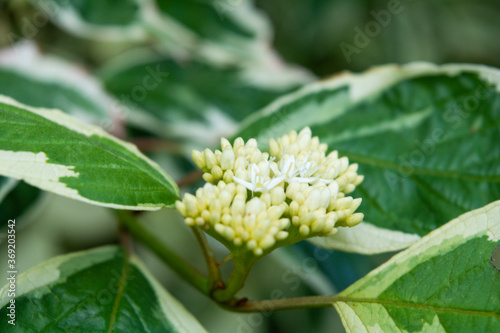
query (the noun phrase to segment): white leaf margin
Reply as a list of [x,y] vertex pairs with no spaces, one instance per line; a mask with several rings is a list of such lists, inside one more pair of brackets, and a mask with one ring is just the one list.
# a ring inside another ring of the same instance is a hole
[[[406,250],[396,255],[388,261],[371,272],[362,279],[342,292],[341,296],[357,297],[362,298],[376,298],[398,279],[421,263],[435,256],[451,251],[456,247],[471,239],[481,237],[486,235],[491,242],[496,242],[500,240],[500,200],[491,203],[481,208],[463,214],[425,236],[418,242],[411,246]],[[377,278],[377,274],[384,272],[384,279]],[[375,279],[377,283],[371,284]]]
[[206,332],[206,331],[192,314],[188,311],[185,308],[181,303],[166,291],[165,289],[149,271],[139,259],[138,257],[134,256],[131,259],[131,263],[140,269],[142,274],[144,275],[152,286],[156,293],[163,312],[165,315],[176,327],[182,329],[179,331],[188,333],[193,332]]
[[81,109],[76,106],[65,108],[66,113],[70,114],[85,122],[98,124],[106,122],[113,118],[123,117],[117,103],[110,96],[105,93],[101,83],[82,67],[68,62],[61,58],[50,55],[43,55],[32,41],[26,40],[15,44],[11,47],[0,51],[0,67],[16,73],[29,79],[35,79],[42,83],[60,84],[71,89],[80,94],[102,110],[102,115],[99,117],[88,113],[85,109]]
[[[21,297],[36,289],[57,281],[61,278],[61,273],[58,268],[64,263],[76,259],[78,265],[74,267],[74,272],[80,271],[96,264],[113,258],[117,250],[117,246],[104,246],[104,247],[62,255],[52,258],[35,266],[16,277],[16,298]],[[130,263],[139,269],[146,278],[153,288],[157,296],[163,312],[168,319],[182,332],[188,333],[193,332],[207,332],[192,314],[185,309],[183,305],[167,292],[151,274],[138,257],[134,256],[130,258]],[[9,291],[9,284],[6,284],[0,291],[0,308],[2,308],[10,302]],[[93,257],[87,258],[88,253]]]
[[[80,195],[76,189],[68,188],[66,184],[58,182],[58,178],[67,176],[78,177],[79,174],[73,171],[74,166],[69,166],[45,163],[47,166],[53,169],[46,168],[38,175],[43,177],[19,176],[19,169],[15,166],[16,162],[20,162],[19,167],[24,163],[40,164],[45,162],[47,158],[46,154],[42,152],[36,153],[19,151],[19,152],[6,151],[0,150],[0,174],[5,176],[23,180],[29,184],[47,191],[88,203],[109,208],[122,209],[159,210],[165,205],[145,204],[141,204],[134,206],[119,205],[91,200]],[[151,160],[139,151],[135,145],[121,140],[109,134],[99,127],[81,122],[59,110],[53,109],[35,108],[22,104],[7,96],[0,95],[0,103],[6,104],[32,112],[48,120],[73,131],[84,135],[88,137],[94,135],[111,140],[128,150],[143,160],[147,161],[149,165],[158,171],[171,184],[179,197],[179,190],[172,179],[161,169],[157,163]],[[10,157],[16,157],[18,160],[11,160]]]
[[[127,41],[143,41],[147,40],[148,34],[139,21],[129,25],[104,26],[85,22],[73,8],[69,6],[62,6],[58,4],[53,0],[29,0],[32,4],[39,8],[44,15],[53,22],[60,27],[67,30],[73,34],[80,37],[89,38],[102,41],[112,41],[116,42]],[[142,8],[141,4],[149,0],[136,0],[141,12]]]
[[[334,90],[346,87],[349,92],[350,104],[355,104],[379,94],[390,87],[404,80],[429,75],[445,75],[454,76],[464,73],[477,73],[484,80],[495,85],[500,92],[500,69],[483,65],[467,64],[454,64],[438,65],[427,62],[414,62],[404,65],[390,64],[371,68],[363,73],[342,72],[332,77],[307,85],[303,88],[279,98],[264,108],[253,114],[241,123],[238,132],[244,131],[260,118],[274,114],[295,101],[312,94],[327,90]],[[297,129],[322,123],[324,119],[320,117],[314,120],[310,119],[305,125],[303,117],[293,117],[292,113],[277,117],[287,126],[279,126],[279,129],[269,128],[273,135],[263,132],[254,138],[259,142],[272,137],[283,135],[293,128]]]
[[375,254],[393,251],[397,251],[405,248],[421,239],[421,236],[414,234],[410,234],[378,227],[367,222],[364,222],[354,227],[348,228],[339,228],[336,234],[326,237],[316,237],[309,240],[313,244],[324,248],[363,254]]

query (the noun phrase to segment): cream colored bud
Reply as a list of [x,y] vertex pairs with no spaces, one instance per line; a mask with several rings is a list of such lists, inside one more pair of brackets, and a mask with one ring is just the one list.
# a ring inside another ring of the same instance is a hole
[[224,214],[221,219],[222,223],[225,225],[230,225],[232,220],[232,218],[230,214]]
[[267,213],[269,217],[269,219],[273,221],[276,220],[280,219],[284,212],[285,208],[282,206],[271,206],[267,211]]
[[233,144],[233,150],[236,151],[241,148],[244,147],[245,144],[243,139],[240,137],[236,138]]
[[244,157],[240,156],[237,158],[236,159],[234,165],[234,169],[237,173],[237,171],[246,169],[247,164]]
[[254,138],[250,138],[252,139],[249,139],[245,145],[246,148],[257,148],[257,142]]
[[186,217],[186,209],[185,205],[179,200],[175,202],[175,206],[176,208],[182,216]]
[[330,188],[325,186],[321,191],[320,207],[322,207],[327,208],[330,202],[331,197],[331,193]]
[[225,227],[224,230],[223,234],[226,239],[230,241],[234,239],[235,234],[234,230],[230,227]]
[[322,177],[323,179],[332,180],[337,176],[335,168],[332,167],[332,168],[327,169]]
[[347,226],[352,227],[358,224],[363,220],[364,216],[364,214],[362,213],[356,213],[352,215],[345,221],[345,222]]
[[269,143],[269,152],[271,156],[281,157],[280,156],[281,152],[278,143],[273,139],[271,139]]
[[[299,137],[301,136],[305,136],[310,138],[312,135],[312,134],[311,130],[309,126],[305,126],[299,133]],[[296,131],[292,131],[290,134],[291,137],[292,135],[296,137],[297,136],[297,132]]]
[[355,185],[353,184],[347,184],[344,189],[343,192],[347,194],[353,192],[355,189]]
[[346,170],[350,173],[356,173],[358,171],[359,165],[356,163],[352,163],[354,164],[349,165],[348,169]]
[[221,158],[221,168],[224,170],[229,170],[233,169],[234,164],[235,160],[235,155],[232,149],[227,149],[223,151]]
[[222,153],[220,150],[216,150],[214,153],[215,157],[216,157],[216,161],[217,165],[221,165],[220,164]]
[[307,197],[304,203],[304,205],[308,207],[309,211],[313,211],[319,208],[321,204],[321,191],[317,189],[314,189]]
[[360,184],[364,179],[364,176],[360,175],[358,175],[353,182],[354,185],[356,186]]
[[292,201],[289,206],[289,212],[290,216],[297,216],[299,211],[300,206],[298,202],[294,201]]
[[340,168],[340,172],[342,173],[346,171],[349,165],[349,163],[348,158],[344,156],[345,157],[340,158],[339,160],[341,163]]
[[216,199],[209,202],[209,208],[211,212],[218,211],[216,212],[221,212],[221,207],[220,200]]
[[332,213],[328,213],[327,216],[324,227],[323,232],[327,232],[335,226],[337,219],[337,214],[334,212],[330,212]]
[[357,198],[355,199],[354,199],[350,207],[350,210],[352,214],[359,206],[360,206],[362,202],[362,198]]
[[229,207],[233,198],[233,194],[232,194],[226,189],[222,191],[221,192],[219,195],[219,199],[221,207],[221,208],[228,207]]
[[347,177],[344,175],[343,175],[334,180],[337,182],[337,183],[339,187],[339,191],[342,191],[345,187],[347,184]]
[[206,168],[206,163],[202,153],[201,152],[196,150],[192,150],[191,155],[192,159],[197,166],[201,169],[204,170],[205,166]]
[[264,253],[263,252],[262,248],[257,248],[253,250],[254,255],[259,256],[260,256]]
[[194,226],[195,224],[195,222],[193,218],[189,217],[185,218],[185,221],[186,225],[190,226]]
[[318,148],[320,144],[319,142],[319,138],[316,136],[311,138],[311,142],[310,145],[311,149],[316,149]]
[[263,210],[264,206],[262,202],[259,198],[253,198],[247,203],[246,208],[246,213],[249,214],[253,213],[256,214],[260,213]]
[[299,229],[299,233],[303,236],[305,237],[309,235],[310,231],[309,227],[305,225],[301,225]]
[[221,224],[216,224],[214,227],[215,231],[220,234],[222,235],[224,234],[225,226]]
[[248,232],[244,230],[238,233],[241,235],[241,239],[242,241],[246,241],[248,240],[250,236]]
[[224,173],[224,174],[222,178],[225,183],[232,183],[233,181],[233,174],[232,170],[226,170]]
[[251,163],[255,163],[255,164],[259,163],[262,159],[262,153],[258,150],[256,148],[250,156],[249,162]]
[[211,173],[213,176],[214,180],[220,180],[223,176],[223,172],[221,168],[217,165],[216,165],[211,169]]
[[215,180],[212,174],[208,173],[204,173],[202,177],[205,181],[209,183],[213,183]]
[[337,160],[338,158],[338,151],[333,151],[329,153],[327,157],[330,159]]
[[318,233],[322,231],[325,226],[326,221],[326,217],[324,214],[323,216],[319,218],[312,222],[311,227],[311,231],[314,233]]
[[304,225],[311,225],[311,224],[316,218],[315,214],[313,212],[309,212],[300,218],[299,223],[299,224]]
[[230,143],[226,138],[222,137],[220,141],[222,151],[223,150],[229,149],[232,150],[232,147]]
[[339,190],[339,185],[336,180],[334,180],[328,185],[328,189],[329,187],[331,194],[330,192],[331,197],[337,197]]
[[204,219],[201,217],[197,217],[195,220],[196,225],[201,226],[203,226],[205,223]]
[[330,229],[332,230],[325,235],[326,236],[330,236],[335,234],[339,231],[338,230],[337,228],[332,228],[334,229]]
[[275,244],[275,238],[270,235],[266,235],[260,242],[259,244],[261,248],[266,249],[270,248],[271,247]]
[[299,149],[304,151],[308,150],[311,142],[311,132],[309,128],[308,132],[305,127],[300,133],[298,137],[297,143],[299,147]]
[[286,196],[283,187],[274,187],[270,192],[271,200],[271,204],[274,205],[278,205],[284,202],[286,198]]
[[209,221],[211,225],[215,225],[215,224],[220,222],[221,220],[221,212],[219,211],[211,211]]
[[204,220],[205,221],[210,221],[211,213],[207,210],[206,209],[202,211],[201,216]]
[[251,250],[256,248],[258,244],[257,244],[256,240],[250,240],[247,244],[247,248]]
[[275,235],[276,240],[283,240],[287,238],[288,236],[288,232],[284,231],[279,231],[276,235],[276,237]]
[[243,200],[235,198],[232,205],[231,206],[231,215],[234,216],[239,215],[243,215],[245,212],[245,200]]
[[297,193],[299,193],[300,189],[300,183],[296,182],[293,182],[289,184],[286,190],[286,197],[290,199],[294,199]]
[[205,160],[207,169],[211,170],[217,163],[217,160],[215,154],[209,149],[205,149],[204,152]]
[[339,199],[336,201],[335,210],[339,211],[350,208],[351,204],[352,206],[353,198],[351,197],[347,197]]
[[191,194],[187,193],[184,197],[184,202],[186,210],[186,215],[189,216],[193,217],[197,215],[198,214],[197,203],[196,197]]
[[285,229],[289,227],[290,225],[290,220],[287,218],[282,218],[278,221],[277,225],[279,226],[279,229]]

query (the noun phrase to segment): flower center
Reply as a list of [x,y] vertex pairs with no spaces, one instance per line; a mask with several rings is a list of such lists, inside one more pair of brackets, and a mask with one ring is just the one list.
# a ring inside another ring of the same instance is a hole
[[335,180],[321,178],[324,172],[318,175],[314,175],[331,159],[328,158],[318,166],[316,162],[310,160],[310,153],[300,160],[296,156],[288,154],[284,154],[279,163],[275,163],[273,156],[269,159],[264,160],[264,164],[260,167],[254,163],[249,164],[248,169],[249,177],[249,181],[233,176],[233,181],[244,186],[253,192],[267,192],[282,182],[290,183],[295,182],[311,184],[321,182],[328,184]]

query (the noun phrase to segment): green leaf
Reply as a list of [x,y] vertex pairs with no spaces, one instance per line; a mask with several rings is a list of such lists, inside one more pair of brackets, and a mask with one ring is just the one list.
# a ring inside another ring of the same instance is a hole
[[265,85],[246,79],[242,70],[236,67],[221,68],[199,61],[183,63],[140,53],[141,58],[148,57],[148,61],[130,61],[133,55],[129,56],[125,64],[116,63],[109,68],[103,70],[101,76],[108,91],[128,109],[126,122],[163,137],[180,138],[203,143],[204,147],[219,141],[220,137],[232,132],[236,129],[236,123],[254,111],[264,106],[279,96],[299,86],[304,81],[292,80],[285,82],[269,82]]
[[103,124],[109,122],[110,112],[113,108],[112,99],[104,93],[99,82],[79,67],[69,63],[59,58],[40,54],[35,44],[30,42],[22,42],[0,52],[0,92],[23,103],[34,107],[55,108],[59,109],[86,122],[99,123]]
[[46,0],[29,0],[47,17],[64,29],[78,36],[101,40],[124,41],[128,41],[145,40],[148,36],[141,23],[141,16],[142,14],[141,3],[150,1],[126,0],[107,0],[95,1],[73,0],[72,1],[60,0],[44,1]]
[[3,319],[0,323],[0,332],[71,332],[75,331],[98,332],[206,332],[189,312],[161,286],[136,257],[129,258],[120,247],[110,246],[57,257],[43,263],[17,276],[15,295],[15,327],[7,322],[11,297],[8,296],[9,283],[0,292],[0,314]]
[[268,45],[271,38],[270,24],[254,7],[251,1],[245,0],[232,1],[224,0],[177,0],[169,1],[155,0],[163,18],[152,30],[161,29],[158,37],[162,40],[173,40],[177,48],[184,47],[188,50],[194,50],[205,58],[217,62],[229,62],[236,64],[244,60],[249,61],[266,59],[269,55]]
[[172,205],[179,195],[177,186],[157,165],[139,152],[135,146],[117,139],[95,126],[84,124],[59,111],[28,107],[9,98],[0,96],[0,161],[0,174],[5,176],[23,180],[29,184],[44,190],[75,199],[98,205],[120,209],[153,210]]
[[61,27],[76,35],[98,40],[147,42],[152,40],[170,54],[189,56],[192,51],[198,56],[218,61],[235,61],[236,57],[255,59],[265,52],[270,37],[269,24],[251,5],[249,1],[229,2],[224,0],[210,1],[179,1],[129,0],[72,1],[58,0],[53,1],[31,0],[40,10]]
[[500,200],[482,208],[466,213],[423,238],[408,249],[400,253],[340,294],[334,306],[338,310],[347,332],[500,332],[500,274],[489,261],[500,240]]
[[[449,65],[439,66],[423,63],[416,63],[405,66],[385,66],[360,74],[344,74],[310,85],[299,91],[278,99],[263,110],[249,117],[242,125],[237,135],[246,139],[253,137],[265,148],[269,139],[280,136],[292,130],[310,126],[314,135],[354,163],[360,163],[359,173],[366,178],[352,195],[364,199],[360,209],[372,231],[368,233],[356,228],[344,230],[321,244],[329,247],[370,253],[401,249],[460,214],[485,205],[500,197],[500,146],[497,141],[500,136],[500,73],[497,69],[472,65]],[[349,236],[356,233],[354,245],[346,248],[344,243],[350,243]]]

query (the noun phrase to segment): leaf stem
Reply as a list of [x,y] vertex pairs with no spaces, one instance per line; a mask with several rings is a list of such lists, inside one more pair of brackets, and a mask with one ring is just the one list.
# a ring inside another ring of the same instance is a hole
[[212,296],[215,301],[219,303],[233,303],[237,301],[234,297],[243,287],[246,280],[251,269],[257,260],[255,256],[246,251],[242,256],[238,256],[233,253],[233,258],[234,270],[230,275],[223,289],[218,289],[213,291]]
[[[344,298],[333,295],[331,296],[313,296],[290,298],[278,299],[272,300],[250,301],[243,299],[239,301],[225,304],[219,304],[223,307],[228,310],[236,312],[271,312],[283,310],[288,310],[309,308],[332,307],[335,302],[342,301]],[[349,298],[345,299],[349,301]]]
[[194,287],[203,293],[208,295],[210,291],[210,287],[209,280],[205,277],[195,268],[167,247],[161,242],[151,233],[147,231],[130,211],[116,211],[119,221],[128,229],[135,239],[139,241],[153,252],[180,276]]
[[209,245],[205,236],[200,229],[196,227],[192,227],[191,229],[193,232],[200,245],[208,267],[210,280],[211,289],[220,288],[223,284],[217,262],[212,250]]

